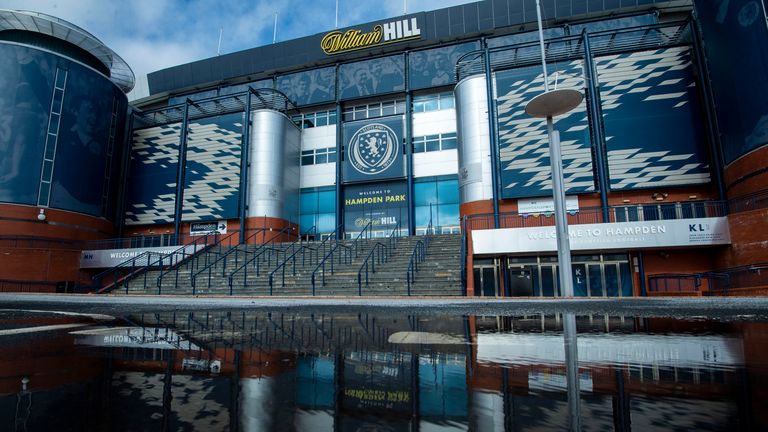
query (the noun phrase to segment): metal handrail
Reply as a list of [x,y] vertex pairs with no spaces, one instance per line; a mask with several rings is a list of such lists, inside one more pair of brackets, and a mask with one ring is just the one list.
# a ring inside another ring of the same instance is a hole
[[[180,262],[170,266],[167,270],[161,266],[160,273],[156,279],[156,285],[158,289],[158,294],[161,294],[162,290],[162,279],[173,271],[174,277],[174,289],[178,288],[179,271],[183,265],[193,271],[200,267],[200,257],[204,257],[206,268],[209,264],[209,257],[213,254],[221,254],[222,244],[226,241],[230,242],[234,236],[239,235],[239,232],[233,232],[220,238],[207,248],[205,254],[199,254],[189,260]],[[214,252],[214,248],[218,248],[218,251]]]
[[[316,275],[319,270],[322,269],[321,287],[325,285],[326,262],[330,261],[331,273],[332,275],[334,272],[334,266],[333,253],[340,247],[344,248],[344,262],[351,264],[353,258],[351,256],[353,249],[352,247],[341,243],[333,236],[335,238],[328,244],[333,243],[329,250],[320,261],[312,272],[311,277],[312,295],[316,295]],[[341,229],[341,225],[334,231]],[[339,262],[341,262],[341,255],[339,255]],[[325,239],[323,243],[330,238],[331,237]],[[366,228],[370,225],[370,221],[366,227]]]
[[[169,266],[177,266],[185,262],[190,258],[196,256],[209,248],[208,241],[209,235],[207,234],[198,238],[187,244],[181,246],[172,252],[165,254],[148,251],[102,272],[93,277],[93,287],[100,285],[104,277],[111,274],[113,277],[112,285],[103,287],[97,290],[98,294],[109,292],[117,286],[118,280],[117,275],[122,268],[128,267],[134,270],[120,279],[123,283],[129,279],[133,279],[140,274],[145,274],[144,287],[146,290],[146,274],[151,268],[159,266],[162,268],[164,265],[165,258],[170,258]],[[135,270],[138,257],[146,257],[146,264]],[[154,261],[150,260],[153,255],[158,255],[159,259]],[[203,247],[198,250],[199,242],[203,240]],[[193,250],[191,253],[186,252],[191,246]],[[217,233],[212,236],[215,238],[220,234]],[[126,293],[129,287],[125,283]],[[131,265],[126,265],[129,261]]]
[[427,231],[422,240],[417,241],[411,254],[408,267],[406,274],[407,288],[407,295],[411,296],[411,286],[415,281],[415,273],[419,271],[418,264],[425,261],[427,255],[428,247],[432,237],[433,225],[432,219],[430,218],[429,223],[427,227]]
[[466,215],[462,217],[461,226],[461,233],[460,256],[460,275],[463,295],[466,296],[467,294],[467,264],[468,246],[467,242],[468,240],[466,226],[466,221],[467,217]]
[[[358,295],[362,296],[362,273],[365,268],[365,284],[367,288],[369,285],[369,262],[370,260],[371,273],[375,273],[375,264],[377,263],[388,262],[389,256],[389,252],[396,248],[396,239],[399,235],[400,231],[400,224],[398,223],[386,239],[387,243],[386,245],[380,242],[376,242],[360,267],[357,277],[358,283]],[[377,261],[375,254],[378,249],[379,252]]]
[[[117,288],[120,283],[123,283],[128,294],[128,285],[124,282],[136,278],[146,267],[162,265],[164,260],[172,255],[157,252],[147,251],[99,273],[92,278],[92,288],[99,294],[107,293]],[[111,276],[111,283],[103,287],[99,287],[107,276]],[[145,273],[144,287],[146,287],[146,273]],[[158,258],[153,260],[153,256]],[[137,266],[137,262],[142,263]]]
[[[298,247],[291,255],[287,257],[269,274],[268,279],[270,292],[270,296],[273,295],[273,276],[278,270],[282,269],[282,276],[281,287],[285,287],[285,269],[289,261],[293,262],[292,263],[292,274],[295,275],[296,273],[296,255],[300,253],[302,254],[302,258],[304,258],[306,250],[315,251],[315,253],[317,249],[302,245],[297,246]],[[310,252],[310,264],[312,261],[312,252]],[[306,264],[302,261],[302,267]],[[293,245],[290,246],[293,248]]]
[[[649,292],[700,292],[704,294],[726,294],[730,289],[739,288],[748,288],[768,286],[768,280],[765,276],[765,272],[768,272],[768,263],[763,262],[753,264],[711,271],[686,274],[678,273],[655,274],[648,277],[649,287]],[[706,290],[701,289],[707,281]]]
[[[190,282],[194,292],[197,276],[208,270],[208,288],[210,289],[211,278],[212,274],[212,269],[217,267],[219,263],[223,261],[222,266],[222,276],[223,278],[226,269],[228,256],[234,253],[235,255],[235,265],[237,265],[239,252],[240,248],[236,246],[237,247],[232,247],[224,253],[220,255],[217,259],[207,264],[201,269],[191,275]],[[260,228],[246,238],[244,242],[247,248],[248,241],[252,239],[256,236],[266,231],[266,228]],[[158,288],[160,283],[160,278],[158,278]],[[239,231],[232,234],[239,234]]]
[[[369,253],[366,257],[357,274],[358,290],[358,295],[362,297],[362,273],[365,268],[365,284],[367,288],[369,285],[369,263],[371,268],[371,273],[375,273],[376,263],[382,264],[388,262],[389,250],[386,244],[377,241],[374,244]],[[378,256],[375,252],[379,251]]]
[[[569,224],[602,223],[613,223],[623,219],[628,220],[633,217],[640,218],[642,214],[643,220],[671,220],[688,219],[694,217],[718,217],[726,215],[726,201],[720,200],[710,201],[658,201],[608,206],[609,220],[603,220],[602,215],[603,206],[586,207],[568,211],[567,217]],[[510,228],[554,226],[554,212],[529,213],[505,212],[499,214],[499,228]],[[494,218],[493,214],[466,215],[466,222],[463,228],[466,232],[475,229],[494,229]]]
[[[269,252],[270,262],[271,264],[272,252],[279,254],[282,250],[271,248],[266,246],[273,244],[276,239],[282,234],[290,230],[290,227],[285,227],[279,231],[266,242],[257,247],[253,252],[248,252],[255,254],[251,258],[247,260],[241,265],[231,272],[228,277],[228,282],[230,289],[230,296],[233,291],[233,282],[236,274],[243,271],[243,277],[244,285],[246,285],[248,271],[247,270],[250,264],[255,262],[257,276],[260,272],[260,263],[259,259],[265,252]],[[279,255],[276,260],[276,263],[279,259]]]

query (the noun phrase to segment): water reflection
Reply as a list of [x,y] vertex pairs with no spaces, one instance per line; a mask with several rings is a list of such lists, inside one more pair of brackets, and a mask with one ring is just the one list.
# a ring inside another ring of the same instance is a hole
[[[319,315],[276,312],[176,312],[126,316],[107,324],[96,322],[55,332],[0,337],[0,422],[20,430],[133,430],[358,431],[444,430],[465,431],[585,430],[758,430],[768,426],[762,404],[768,379],[768,324],[760,322],[717,322],[612,316],[534,315],[508,317],[414,316],[353,314]],[[0,317],[2,329],[62,324],[60,317],[7,318]]]

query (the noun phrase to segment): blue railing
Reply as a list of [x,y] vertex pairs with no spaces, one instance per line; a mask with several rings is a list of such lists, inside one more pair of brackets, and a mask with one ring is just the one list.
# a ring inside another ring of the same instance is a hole
[[422,238],[423,239],[417,241],[411,254],[408,267],[406,274],[407,288],[407,295],[410,296],[412,284],[415,283],[415,278],[416,274],[419,270],[419,264],[426,260],[429,245],[433,232],[432,218],[430,219],[426,233]]
[[[152,252],[144,252],[124,262],[102,272],[93,277],[92,289],[101,294],[108,292],[116,288],[121,282],[128,293],[128,282],[144,274],[143,289],[146,290],[147,284],[147,271],[158,267],[162,269],[166,266],[175,267],[187,262],[189,258],[194,257],[206,250],[214,244],[218,243],[218,234],[200,236],[191,242],[182,246],[167,254]],[[108,284],[104,285],[104,280],[109,280]],[[214,242],[209,244],[211,237]]]
[[[224,278],[227,265],[227,259],[229,256],[234,254],[235,266],[237,266],[241,249],[238,244],[238,246],[228,248],[225,253],[221,253],[221,247],[219,247],[219,252],[212,252],[220,256],[212,261],[191,275],[190,282],[193,289],[193,294],[196,290],[196,282],[199,275],[207,271],[207,288],[210,289],[211,285],[212,272],[214,268],[218,268],[219,264],[221,264],[221,277]],[[247,257],[247,244],[257,236],[267,231],[265,228],[259,228],[245,239],[244,252]],[[160,285],[160,278],[158,278],[158,288]],[[239,234],[239,232],[234,234]]]
[[[336,240],[313,271],[311,275],[312,296],[316,295],[316,276],[317,272],[322,270],[321,282],[321,286],[325,286],[326,263],[329,263],[330,273],[333,274],[335,270],[334,265],[334,255],[337,250],[340,251],[337,255],[340,265],[343,259],[345,264],[351,264],[353,259],[357,256],[357,252],[363,239],[370,237],[370,230],[373,223],[369,221],[360,233],[352,240],[352,246],[345,245]],[[338,230],[342,227],[340,226],[335,230]],[[363,237],[365,235],[368,237]]]
[[467,259],[468,251],[467,238],[467,234],[466,223],[467,217],[466,215],[462,218],[461,227],[460,261],[460,279],[462,288],[462,292],[465,297],[467,294]]
[[202,264],[205,268],[209,265],[214,255],[221,255],[223,246],[226,243],[231,246],[233,239],[239,238],[239,232],[234,232],[222,237],[206,249],[205,253],[198,254],[186,261],[181,262],[168,268],[162,267],[156,280],[156,286],[158,290],[158,294],[162,294],[162,281],[167,275],[172,273],[174,276],[174,289],[178,288],[179,273],[182,267],[189,269],[190,273],[200,268],[201,264],[201,259],[205,261]]
[[648,277],[648,292],[653,294],[664,293],[700,293],[706,295],[727,295],[737,289],[764,287],[768,289],[768,263],[757,263],[754,264],[712,271],[686,274],[656,274]]
[[274,276],[277,271],[282,270],[281,275],[281,287],[285,287],[285,273],[289,260],[292,264],[292,275],[296,275],[296,257],[300,252],[302,256],[302,267],[306,266],[306,259],[307,251],[309,251],[309,264],[313,264],[313,254],[314,256],[314,262],[316,265],[318,258],[317,248],[310,247],[303,244],[303,238],[300,237],[299,241],[293,244],[289,248],[289,252],[292,252],[290,256],[285,257],[283,261],[279,264],[276,267],[268,276],[269,290],[269,294],[273,296],[273,282]]
[[[233,295],[234,280],[237,274],[242,272],[243,276],[243,284],[246,285],[249,267],[252,263],[258,275],[260,273],[261,265],[265,260],[269,260],[270,266],[274,257],[276,263],[282,250],[282,249],[272,247],[276,240],[285,235],[290,235],[291,227],[289,226],[278,231],[268,240],[261,244],[253,251],[244,250],[245,256],[243,264],[238,267],[228,275],[227,280],[229,287],[230,295]],[[249,254],[253,254],[252,258],[247,258]],[[236,260],[239,259],[236,255]]]
[[358,284],[358,295],[362,297],[362,275],[365,270],[365,286],[369,287],[369,265],[370,267],[370,273],[376,273],[376,264],[388,263],[389,255],[396,247],[396,241],[400,231],[400,225],[398,224],[386,239],[386,244],[380,242],[376,242],[365,259],[358,272],[357,278]]

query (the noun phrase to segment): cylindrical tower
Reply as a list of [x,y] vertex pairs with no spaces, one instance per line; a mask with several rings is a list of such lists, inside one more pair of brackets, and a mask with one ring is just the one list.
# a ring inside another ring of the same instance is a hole
[[5,255],[4,265],[0,269],[0,279],[20,279],[38,281],[76,281],[78,276],[79,241],[113,236],[117,214],[118,182],[125,140],[127,101],[126,93],[133,88],[134,76],[127,64],[94,36],[73,24],[45,14],[23,11],[0,10],[0,147],[0,247]]

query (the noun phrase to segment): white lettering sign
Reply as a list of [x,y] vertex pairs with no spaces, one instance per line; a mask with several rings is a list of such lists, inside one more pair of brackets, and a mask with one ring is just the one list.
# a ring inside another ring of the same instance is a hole
[[[187,256],[192,254],[206,245],[189,245],[187,246],[175,246],[144,248],[112,249],[100,250],[87,250],[81,252],[80,263],[80,268],[110,268],[136,258],[136,265],[141,266],[151,264],[160,265],[160,258],[164,255],[168,255],[163,260],[162,265],[167,265],[174,264]],[[144,254],[150,252],[152,254]]]
[[[518,199],[518,214],[524,214],[554,213],[554,202],[552,198],[534,198],[532,199]],[[577,212],[579,209],[578,197],[574,196],[566,197],[566,210],[569,212]]]
[[[723,217],[710,218],[593,224],[568,225],[571,250],[633,249],[640,248],[714,245],[731,244],[727,218]],[[552,252],[557,250],[555,226],[485,230],[472,230],[473,254],[495,254],[541,252]]]

